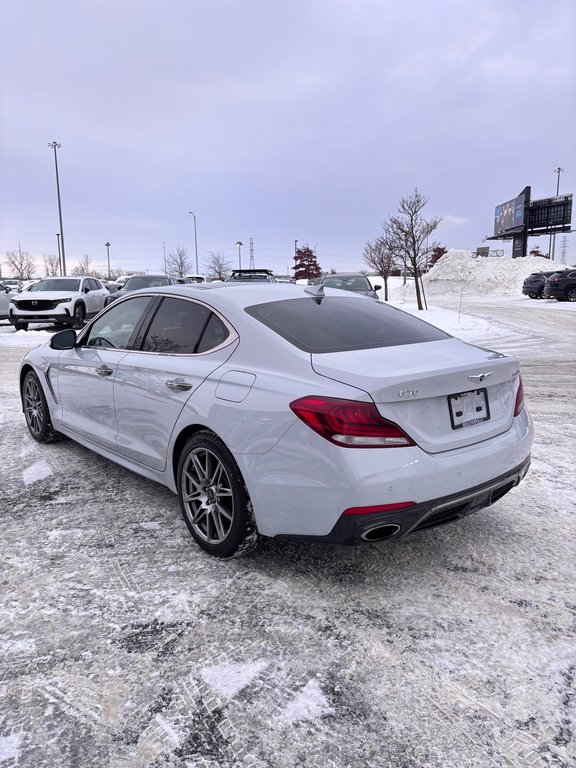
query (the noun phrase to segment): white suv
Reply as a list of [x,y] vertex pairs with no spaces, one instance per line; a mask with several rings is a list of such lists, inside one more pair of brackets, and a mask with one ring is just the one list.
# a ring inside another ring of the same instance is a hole
[[81,277],[47,277],[41,280],[28,291],[10,296],[9,320],[17,330],[27,330],[29,323],[47,323],[70,326],[80,329],[84,324],[85,320],[94,316],[104,308],[106,299],[110,295],[108,291],[96,278],[85,276]]

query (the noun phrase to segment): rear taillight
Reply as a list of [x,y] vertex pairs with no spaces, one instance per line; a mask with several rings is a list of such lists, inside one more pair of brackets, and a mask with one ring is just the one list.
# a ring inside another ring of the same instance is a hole
[[524,393],[522,380],[519,375],[519,384],[516,396],[514,411],[514,417],[518,416],[524,407]]
[[291,402],[290,407],[297,416],[312,429],[324,438],[341,447],[376,448],[411,446],[415,444],[397,425],[382,418],[374,404],[341,399],[313,396],[307,396]]

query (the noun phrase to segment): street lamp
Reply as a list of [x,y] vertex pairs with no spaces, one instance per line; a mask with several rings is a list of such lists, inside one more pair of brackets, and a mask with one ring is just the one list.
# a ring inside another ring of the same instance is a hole
[[189,214],[193,216],[194,226],[194,231],[195,253],[196,273],[198,276],[199,272],[198,257],[197,234],[196,217],[194,211],[189,211]]
[[240,268],[241,270],[241,248],[243,244],[241,241],[237,241],[235,244],[238,248],[239,270]]
[[[556,197],[560,196],[559,195],[560,174],[565,170],[561,167],[557,167],[554,171],[555,174],[557,174],[557,178]],[[555,252],[555,233],[551,237],[552,245],[551,254],[550,256],[551,260],[554,260]]]
[[164,241],[162,243],[163,248],[164,266],[164,272],[166,276],[168,274],[167,270],[166,253],[166,249]]
[[108,274],[108,278],[110,281],[110,258],[109,254],[110,242],[106,241],[105,246],[107,250],[107,256]]
[[60,227],[61,251],[62,273],[65,277],[66,273],[65,252],[64,236],[62,220],[61,200],[60,195],[59,179],[57,157],[57,149],[61,147],[60,143],[54,141],[47,144],[54,150],[55,169],[56,175],[57,195]]
[[62,269],[61,247],[60,244],[60,233],[56,233],[57,239],[58,250],[59,266],[61,276],[63,274]]

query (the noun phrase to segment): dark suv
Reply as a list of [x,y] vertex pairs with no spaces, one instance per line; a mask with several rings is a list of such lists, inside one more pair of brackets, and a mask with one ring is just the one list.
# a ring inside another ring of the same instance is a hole
[[554,273],[547,280],[543,292],[543,298],[555,298],[560,301],[564,300],[576,302],[576,268],[572,267],[563,271]]
[[522,293],[532,299],[538,299],[542,298],[542,295],[547,278],[555,274],[558,270],[553,271],[541,272],[534,272],[524,279],[522,289]]
[[266,282],[264,283],[276,282],[272,271],[267,269],[233,269],[231,274],[227,281],[236,282],[236,281],[247,282]]

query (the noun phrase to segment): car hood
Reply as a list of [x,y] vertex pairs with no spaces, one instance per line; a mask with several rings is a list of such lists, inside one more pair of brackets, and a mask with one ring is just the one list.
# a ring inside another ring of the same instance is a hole
[[41,291],[36,292],[30,291],[25,291],[18,294],[19,298],[31,301],[34,300],[52,300],[70,297],[74,297],[80,294],[78,291],[73,290],[71,291]]
[[[398,424],[425,450],[432,453],[458,448],[485,440],[509,429],[512,422],[520,366],[516,358],[472,345],[455,338],[448,339],[408,345],[311,355],[312,368],[320,375],[354,386],[367,392],[375,402],[382,416]],[[488,399],[489,419],[454,429],[451,419],[449,396],[476,391],[483,388]],[[470,377],[480,377],[485,376],[482,382]]]

